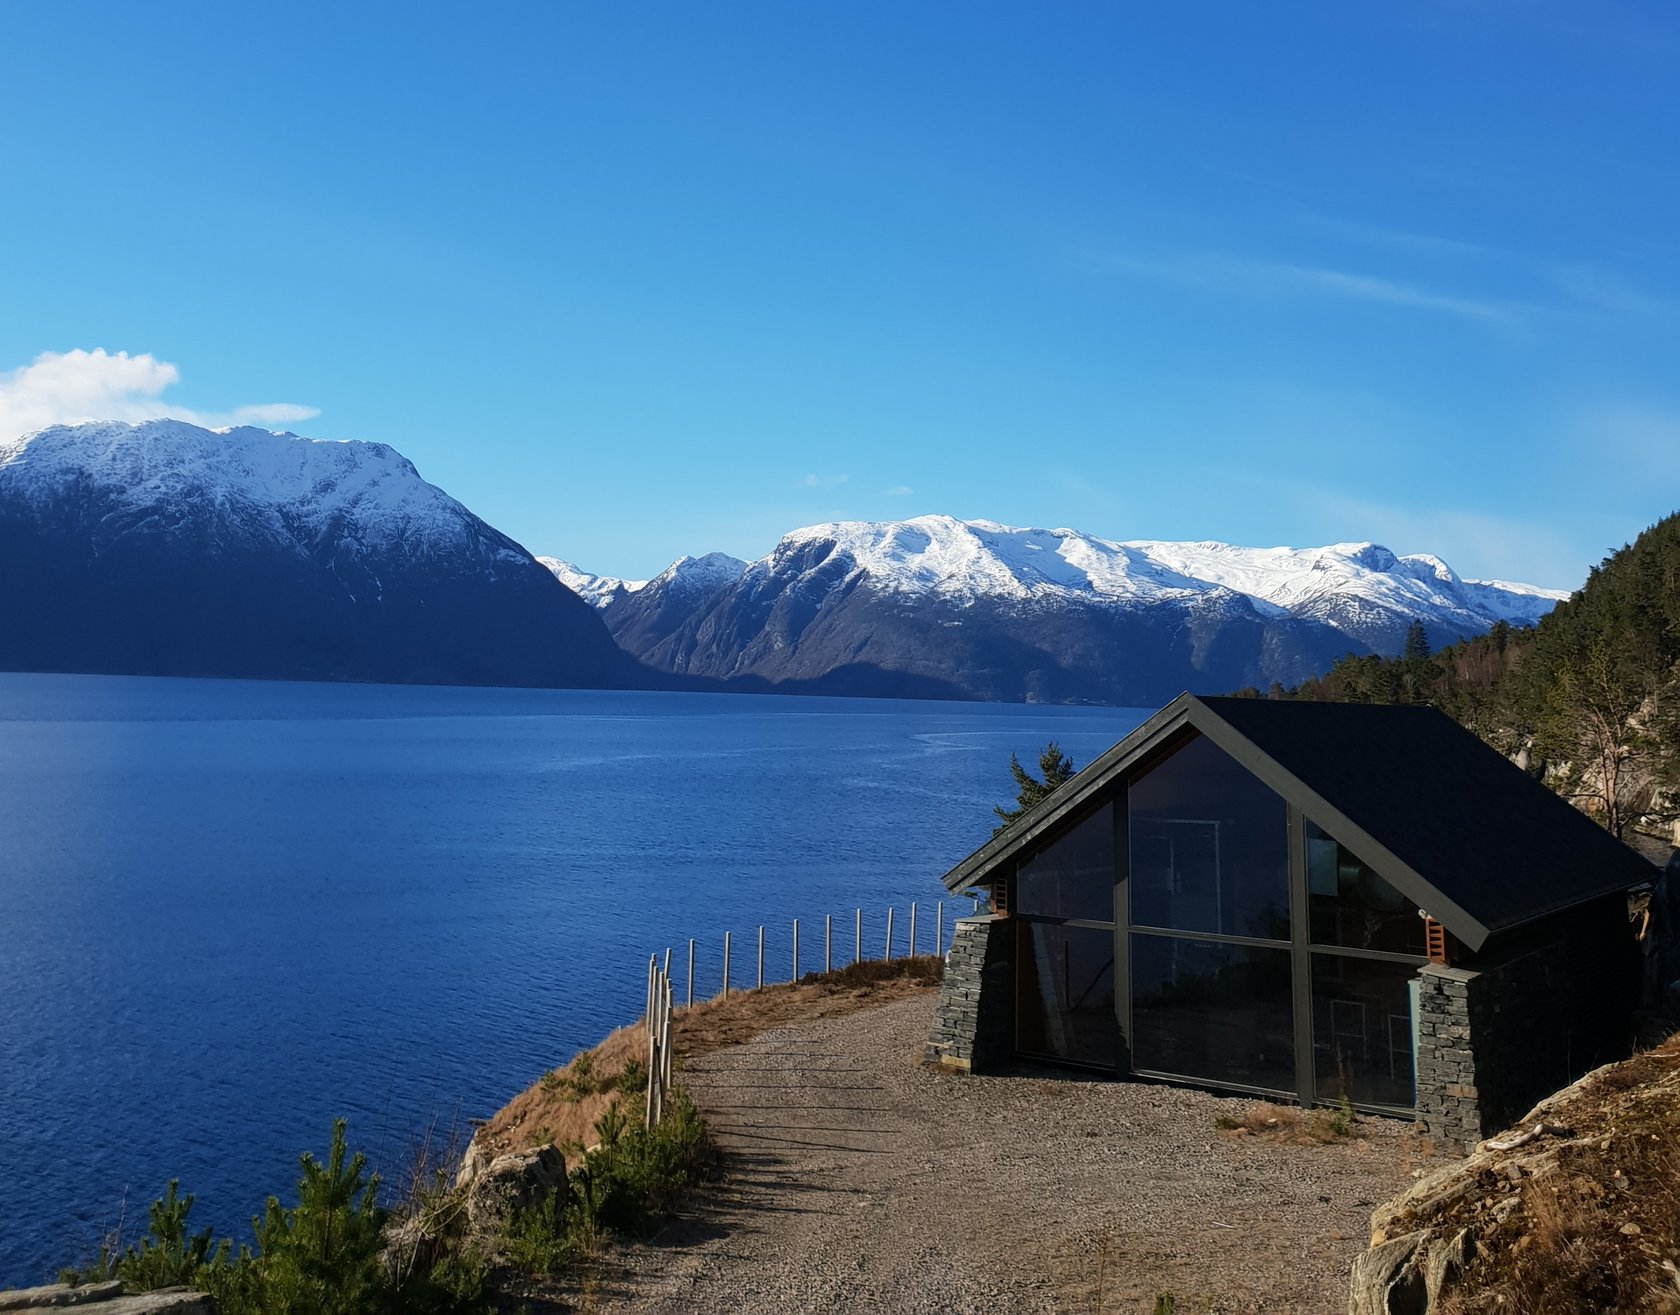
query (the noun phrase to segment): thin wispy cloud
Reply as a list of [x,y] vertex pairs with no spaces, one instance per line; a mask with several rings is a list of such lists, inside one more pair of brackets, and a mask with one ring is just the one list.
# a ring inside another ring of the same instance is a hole
[[0,442],[53,425],[108,420],[132,422],[168,416],[211,428],[242,425],[268,426],[305,420],[320,414],[316,408],[287,403],[248,405],[224,412],[202,412],[162,400],[162,394],[181,380],[178,367],[148,354],[77,350],[62,353],[43,352],[29,364],[0,375]]
[[1256,272],[1262,277],[1276,278],[1286,283],[1363,301],[1437,311],[1472,319],[1512,322],[1518,317],[1512,304],[1452,295],[1434,291],[1409,282],[1333,269],[1296,265],[1256,265]]
[[901,498],[911,496],[914,491],[909,485],[898,484],[887,488],[882,491],[884,496],[895,498]]
[[1339,268],[1202,253],[1151,258],[1097,258],[1104,267],[1120,273],[1175,282],[1206,289],[1252,295],[1292,296],[1309,295],[1436,312],[1484,323],[1515,324],[1533,307],[1511,301],[1460,295],[1404,280]]
[[1672,301],[1647,293],[1616,272],[1593,265],[1553,265],[1549,272],[1555,282],[1580,308],[1617,315],[1653,316],[1673,314],[1679,307]]
[[850,478],[850,474],[831,474],[819,475],[814,473],[805,475],[797,481],[799,487],[811,489],[830,489],[841,486],[848,482]]

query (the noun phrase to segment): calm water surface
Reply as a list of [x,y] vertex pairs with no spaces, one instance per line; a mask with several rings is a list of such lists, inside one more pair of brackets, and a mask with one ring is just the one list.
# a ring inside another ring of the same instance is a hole
[[[1142,720],[1131,710],[737,696],[453,689],[0,674],[0,1165],[0,1286],[39,1281],[89,1251],[125,1201],[129,1230],[172,1175],[199,1197],[194,1219],[243,1236],[268,1191],[289,1198],[300,1150],[323,1150],[334,1115],[349,1116],[352,1142],[395,1171],[424,1122],[486,1116],[535,1077],[638,1010],[646,954],[699,937],[702,989],[716,992],[724,929],[746,950],[759,922],[772,927],[770,968],[786,976],[789,919],[804,918],[804,967],[821,953],[821,915],[865,907],[867,940],[877,954],[886,906],[939,898],[938,876],[990,834],[990,805],[1011,799],[1008,753],[1030,762],[1052,737],[1082,765]],[[737,983],[753,971],[751,953],[736,954]]]

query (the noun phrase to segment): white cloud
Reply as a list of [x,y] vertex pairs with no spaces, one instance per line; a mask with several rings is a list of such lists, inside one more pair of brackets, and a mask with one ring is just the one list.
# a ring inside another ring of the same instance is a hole
[[898,498],[911,496],[914,491],[910,486],[901,484],[884,489],[883,496]]
[[848,482],[850,478],[849,474],[831,474],[825,475],[807,474],[798,481],[799,487],[814,489],[827,489],[837,487]]
[[319,414],[318,409],[287,403],[252,404],[224,412],[200,412],[161,400],[163,392],[180,381],[180,369],[147,353],[135,355],[76,349],[65,353],[43,352],[28,365],[0,374],[0,442],[52,425],[100,420],[137,421],[168,416],[212,428],[246,424],[273,425],[309,419]]

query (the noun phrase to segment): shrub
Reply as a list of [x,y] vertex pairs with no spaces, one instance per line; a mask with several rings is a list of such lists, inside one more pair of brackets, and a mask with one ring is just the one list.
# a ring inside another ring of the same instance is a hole
[[517,1213],[509,1224],[504,1241],[504,1251],[509,1263],[523,1273],[532,1277],[556,1276],[565,1271],[587,1250],[589,1239],[583,1234],[581,1213],[574,1207],[569,1183],[567,1188],[550,1193],[538,1204]]
[[589,1229],[603,1229],[631,1235],[643,1235],[651,1222],[668,1213],[685,1188],[710,1171],[716,1154],[697,1109],[682,1088],[673,1088],[667,1095],[665,1117],[653,1131],[632,1125],[621,1104],[615,1102],[596,1124],[601,1143],[574,1172],[577,1199]]
[[614,1087],[620,1093],[627,1096],[637,1095],[645,1091],[647,1082],[647,1071],[641,1059],[632,1057],[614,1080]]
[[287,1210],[272,1196],[262,1217],[252,1220],[259,1252],[254,1256],[243,1248],[238,1262],[222,1274],[211,1273],[202,1285],[216,1297],[225,1315],[370,1315],[381,1307],[385,1286],[380,1257],[386,1212],[377,1205],[378,1176],[364,1176],[366,1156],[347,1153],[344,1119],[334,1121],[328,1160],[324,1167],[309,1153],[302,1155],[297,1205]]
[[116,1273],[129,1292],[145,1292],[164,1287],[194,1285],[202,1268],[225,1268],[230,1241],[214,1242],[211,1227],[188,1237],[185,1223],[195,1201],[194,1195],[178,1196],[178,1180],[170,1180],[165,1196],[154,1201],[149,1210],[149,1233],[137,1246],[130,1247],[116,1266]]

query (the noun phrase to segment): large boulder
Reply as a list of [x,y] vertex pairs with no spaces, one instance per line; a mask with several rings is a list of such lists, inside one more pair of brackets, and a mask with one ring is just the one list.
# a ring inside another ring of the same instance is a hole
[[564,1156],[552,1144],[499,1156],[476,1172],[466,1186],[466,1211],[469,1230],[480,1237],[494,1237],[518,1212],[535,1207],[556,1191],[566,1189],[567,1169]]

